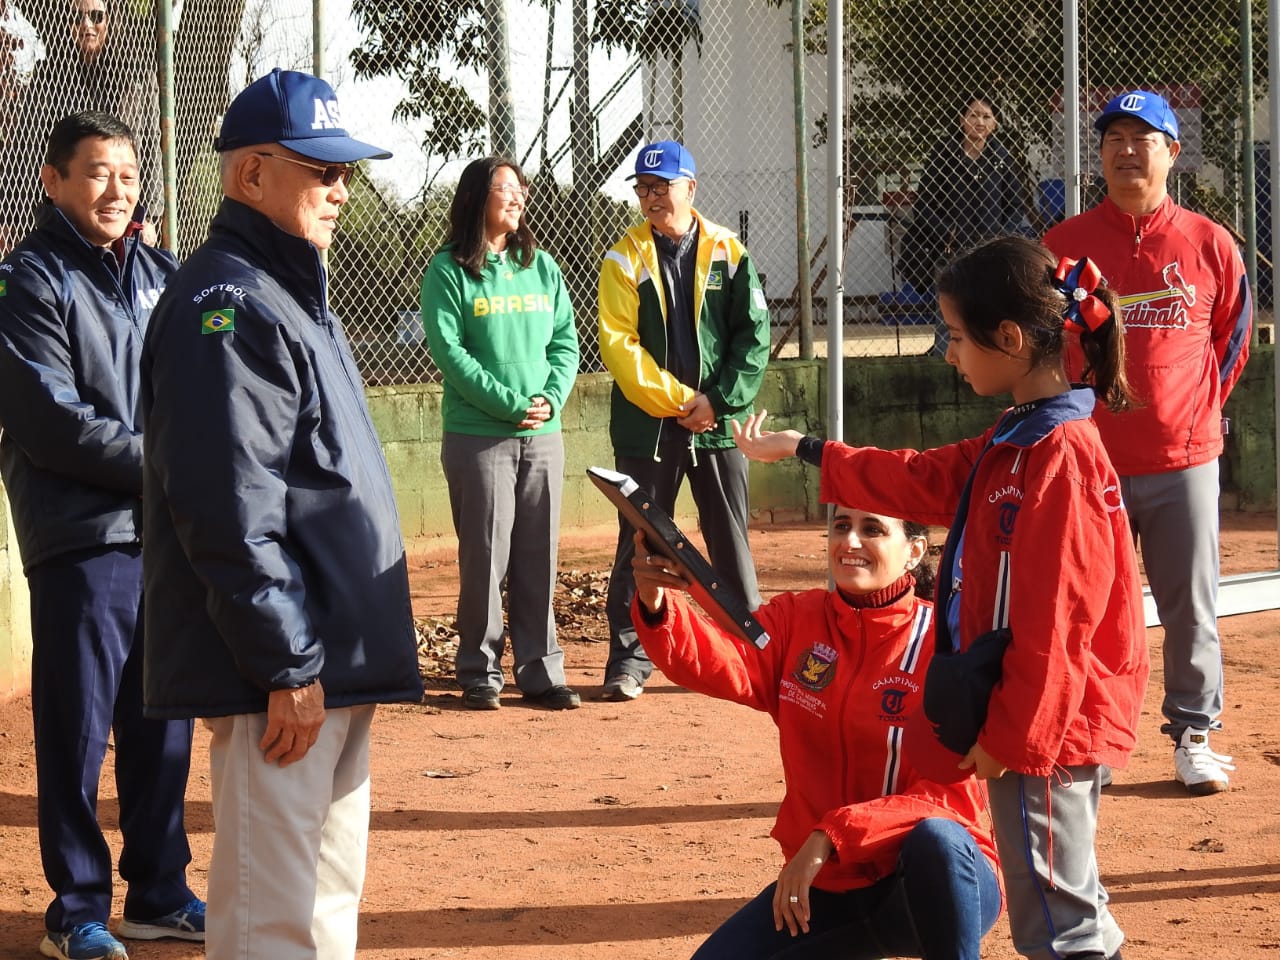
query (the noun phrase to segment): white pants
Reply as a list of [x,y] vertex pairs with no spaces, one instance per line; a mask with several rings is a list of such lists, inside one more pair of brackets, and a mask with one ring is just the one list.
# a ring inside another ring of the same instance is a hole
[[266,762],[259,744],[266,727],[266,713],[211,719],[210,766],[215,835],[208,881],[206,960],[353,960],[356,951],[358,906],[365,873],[370,804],[369,781],[369,735],[374,705],[328,710],[317,741],[302,760],[283,768]]

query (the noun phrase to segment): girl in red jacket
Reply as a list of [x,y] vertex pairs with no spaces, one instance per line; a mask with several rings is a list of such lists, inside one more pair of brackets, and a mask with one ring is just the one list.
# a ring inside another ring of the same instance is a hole
[[768,712],[777,724],[786,788],[773,831],[786,860],[776,880],[714,932],[695,954],[695,960],[765,960],[787,956],[869,958],[891,956],[978,960],[980,940],[999,914],[1000,896],[993,839],[981,819],[985,805],[980,786],[970,777],[947,785],[923,778],[902,742],[906,722],[920,710],[925,673],[932,654],[932,604],[917,597],[917,579],[926,580],[926,528],[890,517],[837,506],[827,547],[834,589],[781,594],[754,613],[772,638],[763,651],[731,636],[670,589],[686,587],[685,581],[666,571],[661,555],[648,555],[640,533],[633,562],[637,591],[632,614],[643,649],[671,680],[687,688]]
[[[940,308],[951,339],[946,358],[980,396],[1011,393],[1014,403],[983,436],[923,452],[852,447],[803,437],[795,431],[762,432],[763,412],[736,433],[740,448],[752,459],[772,461],[794,453],[822,467],[822,499],[848,501],[950,528],[938,579],[935,657],[924,696],[928,723],[908,731],[908,745],[926,774],[945,781],[972,772],[986,781],[1005,876],[1012,936],[1020,954],[1046,960],[1119,958],[1123,935],[1109,912],[1093,849],[1103,765],[1124,766],[1132,750],[1148,667],[1136,558],[1118,480],[1090,416],[1096,397],[1115,411],[1130,402],[1124,371],[1123,328],[1116,300],[1091,261],[1060,261],[1033,241],[1002,237],[977,247],[944,269],[938,284]],[[1061,359],[1065,334],[1077,335],[1088,364],[1086,387],[1069,384]]]

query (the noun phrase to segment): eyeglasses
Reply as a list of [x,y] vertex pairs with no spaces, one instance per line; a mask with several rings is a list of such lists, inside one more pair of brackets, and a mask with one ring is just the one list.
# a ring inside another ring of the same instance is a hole
[[333,164],[325,165],[312,163],[273,153],[255,151],[255,155],[282,160],[300,166],[306,167],[318,173],[324,186],[332,188],[340,179],[345,186],[349,185],[356,168],[349,164]]
[[72,26],[79,25],[82,21],[87,20],[94,25],[101,25],[106,19],[106,10],[94,9],[82,11],[78,10],[74,10],[70,12],[70,22]]
[[684,178],[678,180],[661,180],[648,184],[636,183],[633,188],[637,196],[642,199],[646,198],[650,196],[659,197],[666,196],[668,193],[672,184],[677,182],[681,182]]
[[504,183],[499,185],[491,185],[489,189],[492,193],[502,194],[507,200],[517,197],[522,200],[527,200],[529,193],[529,187],[519,184]]

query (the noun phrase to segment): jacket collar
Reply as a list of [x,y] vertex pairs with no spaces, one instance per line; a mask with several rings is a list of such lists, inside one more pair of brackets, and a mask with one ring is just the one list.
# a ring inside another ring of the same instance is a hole
[[997,424],[992,443],[1002,443],[1021,448],[1032,447],[1059,426],[1070,421],[1090,418],[1096,402],[1096,396],[1091,387],[1083,386],[1073,388],[1056,396],[1039,402],[1033,405],[1029,404],[1008,409]]
[[237,243],[247,249],[249,257],[274,280],[286,289],[317,320],[329,322],[326,295],[326,276],[319,250],[308,240],[286,233],[260,212],[234,199],[224,197],[210,225],[210,239],[220,234],[234,237]]
[[1109,196],[1105,197],[1098,207],[1107,223],[1130,233],[1144,232],[1151,226],[1170,220],[1177,208],[1171,197],[1167,195],[1154,212],[1136,218],[1120,208]]
[[[35,229],[74,249],[82,251],[95,260],[101,259],[102,252],[109,249],[96,246],[84,238],[62,211],[49,200],[45,200],[35,208]],[[125,255],[121,260],[127,259],[127,255],[140,241],[139,235],[146,211],[140,203],[135,208],[131,217],[129,226],[119,242],[123,245]]]
[[[692,214],[699,227],[699,250],[707,242],[718,242],[734,236],[733,232],[707,219],[694,209]],[[644,254],[647,261],[656,257],[653,251],[654,243],[651,224],[647,220],[627,230],[627,234],[634,246]]]
[[878,624],[883,628],[891,628],[910,617],[920,602],[912,589],[891,603],[878,607],[855,608],[841,596],[838,590],[827,590],[826,605],[831,615],[840,626],[840,633],[850,637],[858,637],[865,627],[869,638],[882,636],[881,630],[869,629]]

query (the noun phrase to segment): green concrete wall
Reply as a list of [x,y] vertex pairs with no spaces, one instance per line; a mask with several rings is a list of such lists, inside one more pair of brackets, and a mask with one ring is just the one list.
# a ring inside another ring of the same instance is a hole
[[[977,397],[941,359],[913,357],[848,360],[844,373],[845,440],[853,444],[924,448],[981,432],[992,423],[1003,402]],[[441,390],[436,384],[369,388],[369,403],[395,484],[406,540],[453,535],[446,488],[439,462]],[[1258,346],[1226,408],[1233,423],[1222,471],[1224,509],[1275,510],[1276,490],[1274,346]],[[582,375],[563,416],[566,451],[563,524],[566,528],[614,524],[615,514],[584,474],[589,465],[613,465],[608,433],[608,407],[611,379],[605,374]],[[824,436],[827,383],[826,361],[780,361],[770,366],[758,406],[769,411],[766,429],[792,428]],[[0,696],[26,688],[29,671],[29,629],[26,592],[6,507],[0,511]],[[796,460],[752,468],[752,514],[765,523],[819,518],[817,472]],[[686,493],[677,507],[677,519],[692,528],[694,511]]]
[[[847,361],[844,373],[845,441],[894,448],[925,448],[979,433],[992,423],[1006,401],[979,397],[940,358],[906,357]],[[448,502],[438,458],[440,435],[440,387],[433,385],[370,388],[370,408],[386,450],[402,513],[402,527],[407,539],[453,535]],[[1224,506],[1230,509],[1267,510],[1276,508],[1274,347],[1262,346],[1257,349],[1227,407],[1234,424],[1223,465]],[[608,402],[612,379],[606,374],[582,375],[563,416],[567,460],[562,525],[576,527],[611,523],[615,515],[584,475],[588,465],[613,465],[608,435]],[[825,435],[827,377],[825,361],[777,361],[769,369],[757,406],[770,412],[766,428],[794,428],[807,433]],[[757,518],[765,523],[818,517],[817,473],[795,461],[752,469],[752,509]],[[677,515],[688,515],[693,509],[687,500],[678,505]]]
[[1277,508],[1276,408],[1278,397],[1275,376],[1275,344],[1253,346],[1251,357],[1225,408],[1225,415],[1231,419],[1231,429],[1227,439],[1221,474],[1223,508],[1250,511],[1269,511]]

